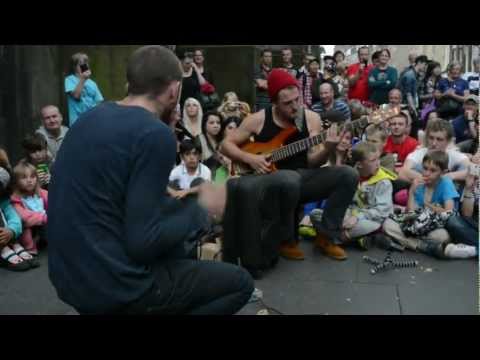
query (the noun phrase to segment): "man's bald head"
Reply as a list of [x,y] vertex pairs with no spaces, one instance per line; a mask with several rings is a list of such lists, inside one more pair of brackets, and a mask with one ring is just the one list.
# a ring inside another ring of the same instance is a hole
[[54,105],[48,105],[41,108],[41,113],[42,121],[43,125],[48,132],[54,133],[59,132],[62,124],[63,118],[58,107]]

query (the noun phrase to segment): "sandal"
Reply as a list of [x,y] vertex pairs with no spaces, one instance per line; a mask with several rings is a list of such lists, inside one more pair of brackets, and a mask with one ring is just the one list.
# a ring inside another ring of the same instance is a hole
[[32,259],[27,261],[29,264],[30,268],[36,268],[40,267],[40,263],[38,257],[33,257]]
[[[34,257],[26,250],[22,248],[20,251],[16,252],[17,255],[25,261],[29,261],[33,259]],[[27,256],[24,255],[26,254]],[[23,257],[22,255],[23,253]]]
[[13,271],[24,271],[28,270],[32,267],[31,266],[28,261],[24,261],[22,258],[22,261],[16,264],[10,261],[11,258],[15,256],[19,256],[14,252],[13,252],[5,258],[4,259],[1,255],[0,258],[0,267],[4,267],[8,270]]

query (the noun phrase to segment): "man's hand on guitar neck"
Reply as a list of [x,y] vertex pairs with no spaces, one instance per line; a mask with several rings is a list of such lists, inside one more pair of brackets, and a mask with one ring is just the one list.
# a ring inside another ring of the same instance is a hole
[[263,174],[267,174],[271,172],[271,164],[264,155],[261,155],[249,154],[248,160],[248,164],[251,168],[255,170],[256,173]]

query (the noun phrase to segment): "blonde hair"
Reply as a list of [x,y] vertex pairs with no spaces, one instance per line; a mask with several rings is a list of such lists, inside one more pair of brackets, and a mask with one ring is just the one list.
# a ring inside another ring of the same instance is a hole
[[367,139],[372,136],[373,136],[376,134],[380,134],[380,139],[381,137],[382,142],[385,142],[387,140],[388,136],[384,129],[378,124],[370,124],[366,129],[366,135]]
[[223,103],[234,101],[239,101],[239,99],[236,93],[234,92],[228,92],[224,94]]
[[6,151],[2,148],[0,148],[0,167],[2,167],[6,169],[11,169],[9,159]]
[[89,62],[89,58],[87,54],[79,52],[73,55],[72,56],[70,62],[70,73],[75,75],[77,66],[81,63],[87,63]]
[[34,192],[35,194],[40,195],[40,184],[36,170],[35,166],[25,160],[21,160],[13,169],[13,188],[15,192],[23,193],[24,191],[20,187],[18,182],[21,178],[25,177],[28,171],[31,170],[37,180],[36,186]]
[[376,146],[370,143],[366,142],[361,142],[356,145],[352,150],[351,154],[352,158],[354,164],[356,164],[367,159],[370,154],[375,154],[379,151]]
[[[201,128],[203,116],[203,111],[202,107],[200,103],[197,99],[193,98],[187,98],[184,104],[182,120],[183,124],[188,131],[193,134],[194,133],[198,134],[198,135],[202,134],[202,128]],[[186,108],[189,103],[191,103],[196,104],[198,108],[197,119],[196,127],[195,131],[191,131],[195,129],[193,129],[193,125],[191,122],[189,117],[188,117]]]

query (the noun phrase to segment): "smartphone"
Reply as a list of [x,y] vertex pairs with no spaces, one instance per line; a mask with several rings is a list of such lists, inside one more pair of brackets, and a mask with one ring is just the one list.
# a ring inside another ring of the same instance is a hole
[[88,64],[81,64],[80,67],[81,72],[83,73],[89,70],[89,68]]

